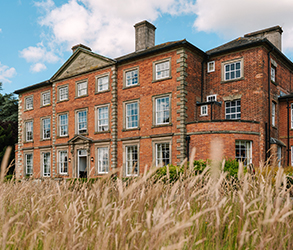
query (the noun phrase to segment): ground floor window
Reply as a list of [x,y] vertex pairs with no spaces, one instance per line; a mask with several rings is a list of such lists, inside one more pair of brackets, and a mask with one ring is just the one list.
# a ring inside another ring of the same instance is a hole
[[156,150],[156,164],[157,166],[161,164],[164,166],[164,165],[168,165],[170,162],[170,143],[168,142],[166,143],[157,143],[155,144]]
[[138,175],[138,167],[139,169],[138,162],[138,146],[136,145],[130,145],[125,147],[126,159],[126,176]]
[[26,154],[25,157],[26,170],[24,171],[26,171],[26,175],[32,175],[33,171],[33,154]]
[[236,140],[235,145],[235,158],[238,160],[242,161],[244,164],[245,165],[252,163],[252,141]]
[[43,176],[45,177],[49,177],[50,175],[50,152],[46,152],[44,153],[43,154],[42,164],[43,166]]
[[59,168],[60,174],[67,174],[68,172],[68,158],[67,151],[59,151]]
[[102,147],[98,148],[98,173],[100,174],[104,174],[109,172],[109,148],[107,147]]

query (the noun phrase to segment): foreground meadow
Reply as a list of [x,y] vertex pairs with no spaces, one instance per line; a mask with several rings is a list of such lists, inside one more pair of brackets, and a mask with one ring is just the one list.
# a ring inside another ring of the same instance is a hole
[[58,182],[51,180],[28,180],[20,182],[14,181],[0,183],[0,249],[7,249],[293,249],[293,211],[289,185],[281,167],[275,176],[269,167],[263,167],[254,175],[243,173],[243,168],[240,164],[237,180],[228,177],[221,169],[206,168],[203,172],[195,174],[195,169],[185,167],[184,173],[175,181],[168,181],[169,173],[168,168],[164,179],[158,179],[153,169],[139,177],[125,181],[120,178],[118,172],[115,178],[109,175],[92,183],[74,183],[67,181]]

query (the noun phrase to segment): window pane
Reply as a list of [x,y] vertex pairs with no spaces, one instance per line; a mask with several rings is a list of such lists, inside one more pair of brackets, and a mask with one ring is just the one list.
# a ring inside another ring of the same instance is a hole
[[133,175],[137,175],[138,173],[138,148],[135,144],[135,146],[127,146],[125,147],[126,151],[126,175],[128,176]]
[[165,124],[169,123],[170,110],[169,103],[169,97],[164,97],[162,98],[157,98],[156,101],[156,124]]
[[241,117],[241,109],[240,100],[235,100],[237,101],[233,101],[225,102],[225,115],[226,119],[240,119]]
[[134,128],[138,127],[138,103],[136,102],[134,103],[126,104],[126,128]]
[[103,108],[98,108],[98,130],[99,132],[104,131],[108,131],[108,107],[101,107]]
[[170,144],[168,143],[159,143],[157,144],[156,145],[156,165],[158,165],[162,164],[164,167],[164,165],[168,165],[170,162]]
[[109,155],[108,151],[109,151],[107,147],[102,147],[104,148],[98,148],[98,173],[108,173],[109,169]]

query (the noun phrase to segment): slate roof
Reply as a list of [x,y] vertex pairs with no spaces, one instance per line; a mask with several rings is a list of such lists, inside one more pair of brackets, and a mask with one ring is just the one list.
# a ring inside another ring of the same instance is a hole
[[207,54],[210,55],[217,53],[226,52],[227,50],[231,50],[238,49],[241,47],[245,47],[253,45],[254,47],[256,43],[262,43],[267,42],[271,43],[265,38],[245,37],[240,37],[236,39],[222,45],[210,50],[206,51]]
[[137,51],[120,57],[114,59],[118,62],[121,62],[126,60],[133,59],[136,57],[139,57],[148,54],[153,53],[160,50],[169,49],[184,45],[196,51],[203,56],[205,56],[205,52],[204,52],[192,44],[190,43],[185,39],[182,40],[174,41],[160,44],[141,51]]

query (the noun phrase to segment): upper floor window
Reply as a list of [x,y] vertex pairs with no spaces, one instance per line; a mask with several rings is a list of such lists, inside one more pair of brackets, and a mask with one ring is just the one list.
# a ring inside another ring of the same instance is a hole
[[243,77],[243,58],[239,58],[241,59],[237,59],[225,62],[222,63],[222,81],[226,81],[235,80]]
[[208,115],[208,106],[206,105],[202,105],[201,108],[201,116],[205,116]]
[[225,118],[228,119],[240,119],[241,117],[241,105],[240,100],[235,100],[233,101],[226,101],[225,104]]
[[155,69],[154,67],[155,76],[154,80],[158,80],[166,78],[169,78],[171,74],[170,73],[170,59],[167,60],[156,62],[154,64]]
[[293,102],[291,105],[291,130],[293,127]]
[[25,122],[25,141],[27,141],[28,142],[33,140],[33,121],[27,121],[29,122]]
[[64,114],[60,114],[59,117],[59,124],[58,122],[59,128],[59,136],[67,136],[68,134],[68,114],[66,113]]
[[207,72],[209,73],[210,72],[214,72],[215,70],[215,61],[211,61],[207,63]]
[[43,139],[49,139],[50,137],[50,118],[44,118],[46,119],[42,119],[43,133]]
[[109,75],[104,75],[106,76],[97,77],[96,82],[97,80],[97,92],[100,92],[105,91],[109,89]]
[[28,110],[34,109],[33,108],[33,96],[28,96],[30,97],[26,97],[25,100],[25,109]]
[[97,110],[97,132],[109,131],[109,110],[108,105],[106,106],[98,107]]
[[77,82],[77,97],[79,97],[87,95],[87,81],[80,81],[82,82]]
[[138,69],[136,68],[137,69],[130,70],[125,72],[125,86],[127,87],[135,85],[139,84],[138,83]]
[[276,116],[276,105],[273,101],[272,103],[272,126],[275,126],[276,124],[275,122],[276,118],[275,120]]
[[50,104],[50,91],[49,91],[42,93],[42,106],[45,106]]
[[69,100],[68,99],[68,86],[60,86],[58,89],[59,101]]
[[77,133],[79,134],[86,133],[87,131],[87,110],[80,110],[82,111],[77,111],[76,116],[77,114]]
[[275,82],[276,80],[276,67],[272,65],[271,66],[271,81]]
[[160,97],[155,99],[155,117],[156,125],[169,124],[170,122],[170,97],[168,96],[164,96],[166,97]]
[[211,95],[207,96],[207,102],[212,102],[217,101],[217,95]]
[[125,110],[126,118],[126,127],[127,129],[136,128],[138,127],[139,112],[138,111],[138,102],[134,102],[126,104],[126,112]]

